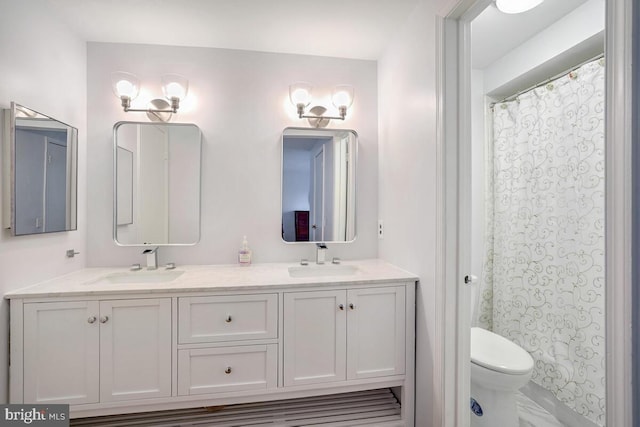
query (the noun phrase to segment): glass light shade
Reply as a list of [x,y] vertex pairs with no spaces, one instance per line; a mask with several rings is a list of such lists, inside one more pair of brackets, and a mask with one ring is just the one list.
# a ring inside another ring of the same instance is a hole
[[496,6],[501,12],[509,14],[515,14],[524,12],[529,10],[541,4],[545,0],[496,0]]
[[305,107],[309,105],[311,101],[311,94],[313,86],[309,83],[303,82],[297,82],[289,86],[289,95],[291,103],[295,106],[302,105]]
[[189,85],[188,80],[183,76],[176,74],[166,74],[161,77],[162,85],[162,89],[164,94],[166,98],[170,100],[176,98],[181,100],[185,98],[188,92]]
[[335,106],[339,108],[341,107],[348,108],[352,105],[354,97],[354,90],[353,86],[349,85],[339,85],[334,88],[332,96],[332,101]]
[[112,88],[115,95],[119,98],[135,99],[138,95],[140,86],[139,79],[135,75],[125,72],[119,71],[111,73]]

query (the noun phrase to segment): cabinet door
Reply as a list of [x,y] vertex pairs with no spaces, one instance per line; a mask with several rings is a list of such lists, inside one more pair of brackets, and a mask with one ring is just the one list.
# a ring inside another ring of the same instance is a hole
[[100,398],[101,402],[171,396],[171,299],[159,299],[118,300],[100,301],[100,369],[101,375]]
[[319,383],[346,380],[346,310],[345,303],[346,291],[328,291],[285,293],[284,299],[284,386]]
[[50,404],[60,403],[73,404],[97,403],[98,399],[99,381],[99,343],[98,302],[81,301],[79,302],[33,303],[24,304],[24,402]]
[[347,294],[348,313],[347,318],[347,379],[354,379],[405,374],[405,287],[389,287],[387,288],[377,288],[349,290]]

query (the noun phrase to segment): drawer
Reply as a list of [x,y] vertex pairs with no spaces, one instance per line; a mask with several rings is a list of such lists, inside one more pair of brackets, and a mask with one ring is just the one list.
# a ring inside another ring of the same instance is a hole
[[263,339],[277,338],[277,309],[278,301],[277,294],[262,294],[256,295],[218,296],[212,297],[191,297],[179,298],[178,331],[180,344],[193,343]]
[[194,395],[247,390],[277,388],[277,343],[267,345],[239,346],[201,349],[183,349],[178,351],[178,395]]

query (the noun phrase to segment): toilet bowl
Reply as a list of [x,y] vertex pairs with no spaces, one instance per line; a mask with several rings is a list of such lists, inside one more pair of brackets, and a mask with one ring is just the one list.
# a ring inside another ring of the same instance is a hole
[[481,328],[473,327],[471,333],[471,427],[517,427],[519,423],[515,398],[515,392],[526,384],[531,378],[533,366],[533,359],[526,351],[511,341],[499,335]]

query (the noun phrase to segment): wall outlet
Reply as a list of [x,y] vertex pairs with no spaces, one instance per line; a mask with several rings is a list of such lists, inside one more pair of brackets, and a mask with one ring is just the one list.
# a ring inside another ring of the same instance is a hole
[[384,235],[384,231],[383,222],[382,220],[378,220],[378,239],[383,239]]

